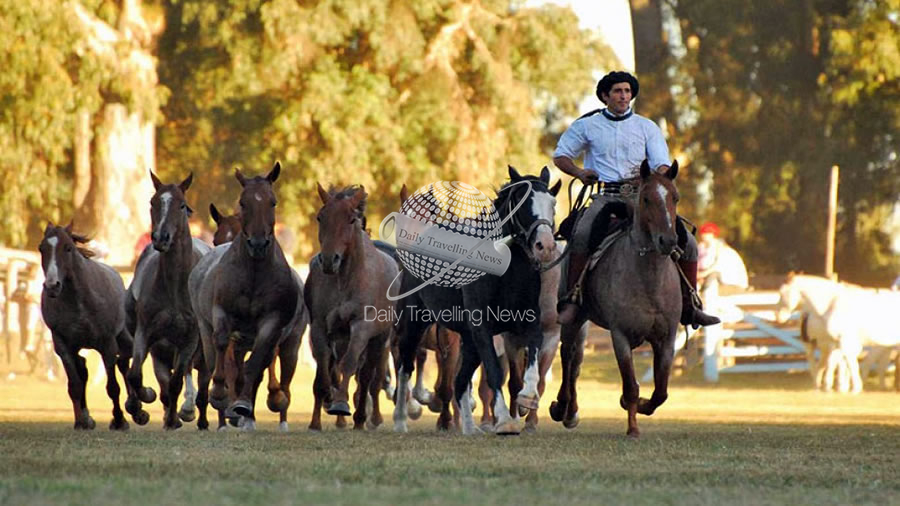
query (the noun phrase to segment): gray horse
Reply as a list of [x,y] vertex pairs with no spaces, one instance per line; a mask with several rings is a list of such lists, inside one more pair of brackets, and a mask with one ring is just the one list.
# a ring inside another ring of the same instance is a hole
[[[578,424],[576,383],[583,357],[584,333],[582,328],[587,320],[609,330],[623,383],[622,408],[628,411],[628,436],[636,438],[640,435],[635,414],[651,415],[667,398],[667,386],[674,353],[674,342],[681,312],[679,274],[670,256],[677,246],[676,222],[676,207],[679,197],[673,181],[678,171],[677,161],[663,174],[653,172],[645,160],[641,167],[641,180],[630,225],[603,251],[583,281],[584,310],[577,320],[561,329],[561,353],[563,377],[557,401],[551,404],[550,415],[570,429]],[[647,341],[653,348],[655,389],[650,399],[639,397],[639,386],[635,378],[632,350]]]

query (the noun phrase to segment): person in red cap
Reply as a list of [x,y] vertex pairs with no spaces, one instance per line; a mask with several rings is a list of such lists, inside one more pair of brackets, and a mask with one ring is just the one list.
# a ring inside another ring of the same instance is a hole
[[719,293],[724,294],[733,291],[745,290],[748,286],[748,274],[744,263],[740,255],[720,237],[721,233],[720,229],[714,222],[706,222],[700,228],[698,233],[699,267],[698,278],[701,284],[714,280],[720,284]]

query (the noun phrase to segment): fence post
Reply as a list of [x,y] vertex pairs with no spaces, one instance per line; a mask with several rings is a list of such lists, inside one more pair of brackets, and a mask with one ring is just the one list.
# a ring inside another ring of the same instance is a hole
[[[722,324],[704,327],[704,357],[703,361],[704,365],[704,377],[707,382],[718,382],[719,376],[719,348],[721,340],[722,328]],[[706,306],[714,312],[720,305],[718,298],[718,283],[714,277],[710,282],[704,284],[703,297]]]

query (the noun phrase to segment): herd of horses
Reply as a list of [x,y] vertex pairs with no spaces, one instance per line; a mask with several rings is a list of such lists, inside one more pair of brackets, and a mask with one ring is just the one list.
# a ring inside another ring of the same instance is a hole
[[[114,370],[117,366],[126,379],[125,411],[141,426],[150,419],[142,404],[155,402],[156,392],[144,382],[141,369],[149,351],[165,412],[163,428],[174,429],[195,418],[194,398],[179,410],[176,403],[186,379],[197,369],[197,428],[208,429],[208,404],[218,411],[219,428],[231,424],[251,431],[255,426],[255,401],[264,371],[268,370],[267,408],[280,414],[280,430],[285,430],[301,336],[309,324],[311,349],[317,364],[311,430],[322,430],[322,408],[342,428],[352,414],[354,429],[375,428],[383,422],[378,399],[393,358],[397,381],[394,392],[393,430],[404,433],[419,401],[440,414],[438,429],[458,426],[462,433],[519,434],[523,416],[526,429],[534,429],[547,370],[561,344],[562,385],[549,410],[552,419],[571,429],[578,424],[577,382],[582,361],[587,320],[609,329],[623,384],[621,406],[628,414],[627,436],[638,437],[637,414],[650,415],[665,401],[681,307],[678,271],[670,256],[676,246],[677,161],[665,174],[652,171],[644,162],[629,225],[603,254],[597,256],[585,281],[585,310],[581,320],[560,326],[555,321],[561,250],[555,239],[555,197],[562,183],[550,184],[550,172],[545,167],[539,175],[521,175],[510,166],[510,181],[500,187],[493,205],[505,222],[502,234],[512,253],[511,264],[503,276],[485,275],[458,289],[431,285],[395,302],[390,298],[422,283],[403,268],[391,246],[370,239],[365,227],[366,191],[359,186],[317,191],[322,204],[317,214],[319,247],[305,282],[289,265],[274,235],[277,200],[273,186],[282,168],[278,162],[265,176],[247,177],[238,169],[234,171],[241,188],[238,214],[224,217],[212,204],[209,211],[218,225],[214,249],[189,235],[188,219],[192,212],[186,197],[192,176],[176,184],[164,184],[151,172],[155,193],[151,199],[152,241],[138,259],[132,284],[126,290],[117,272],[91,259],[83,238],[69,227],[47,225],[40,247],[45,278],[41,309],[66,372],[77,430],[95,426],[85,401],[86,365],[77,352],[84,347],[101,352],[107,375],[107,390],[114,407],[110,429],[127,430]],[[640,397],[631,351],[646,341],[652,346],[655,384],[650,398]],[[426,396],[420,378],[412,390],[409,384],[426,348],[438,352],[439,375],[435,394]],[[425,309],[434,314],[460,314],[451,308],[533,315],[529,318],[447,319],[429,322],[415,316]],[[475,423],[472,377],[483,366],[480,394],[485,414],[480,425]],[[364,317],[368,306],[400,316],[386,321]],[[351,413],[350,381],[355,375],[357,384]],[[501,388],[508,369],[509,397]],[[511,203],[525,202],[511,216]]]

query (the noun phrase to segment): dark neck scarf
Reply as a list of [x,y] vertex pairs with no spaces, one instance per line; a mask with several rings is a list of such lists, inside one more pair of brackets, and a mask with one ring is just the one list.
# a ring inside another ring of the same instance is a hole
[[601,110],[602,115],[607,119],[611,121],[622,121],[631,117],[633,113],[631,108],[628,109],[626,113],[620,116],[613,113],[608,110],[608,107]]

